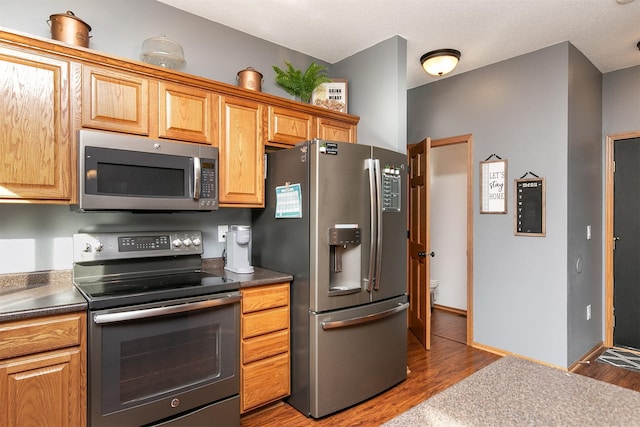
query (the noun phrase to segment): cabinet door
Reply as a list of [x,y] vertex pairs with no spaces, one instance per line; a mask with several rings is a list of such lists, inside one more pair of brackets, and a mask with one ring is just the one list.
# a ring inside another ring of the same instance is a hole
[[132,74],[117,72],[96,67],[83,66],[82,99],[82,118],[81,123],[83,127],[95,128],[144,135],[149,135],[149,83],[147,79]]
[[83,379],[84,368],[82,362],[81,351],[78,347],[40,354],[0,362],[0,408],[0,426],[85,426],[85,383]]
[[221,97],[220,121],[219,156],[220,171],[219,178],[219,206],[236,207],[264,207],[264,166],[263,105],[254,101],[225,97]]
[[72,170],[69,101],[69,62],[0,47],[0,198],[46,200],[61,203],[70,199],[74,174]]
[[299,142],[311,139],[313,130],[312,125],[313,121],[311,115],[304,113],[284,108],[271,106],[270,105],[269,110],[268,137],[268,145],[279,146],[283,143],[285,147],[294,145]]
[[212,133],[213,105],[213,97],[211,92],[179,85],[159,82],[159,112],[158,137],[211,144],[213,140]]
[[351,124],[335,120],[332,120],[324,118],[318,118],[317,132],[318,138],[326,140],[354,143],[357,143],[357,137],[356,126]]

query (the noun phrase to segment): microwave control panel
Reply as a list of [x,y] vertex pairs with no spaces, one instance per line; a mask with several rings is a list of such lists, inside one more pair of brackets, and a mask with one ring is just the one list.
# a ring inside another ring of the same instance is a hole
[[217,199],[217,190],[216,186],[217,184],[215,164],[214,160],[206,160],[202,161],[201,172],[201,184],[200,203],[201,207],[214,206]]

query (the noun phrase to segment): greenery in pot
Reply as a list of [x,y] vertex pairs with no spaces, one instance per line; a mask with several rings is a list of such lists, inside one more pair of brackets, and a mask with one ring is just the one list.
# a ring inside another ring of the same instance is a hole
[[304,73],[300,70],[294,68],[290,62],[285,61],[287,69],[284,70],[274,65],[273,68],[276,73],[275,81],[279,85],[287,92],[292,95],[299,97],[304,102],[308,103],[314,90],[323,83],[332,81],[326,75],[326,67],[320,65],[314,62],[312,62]]

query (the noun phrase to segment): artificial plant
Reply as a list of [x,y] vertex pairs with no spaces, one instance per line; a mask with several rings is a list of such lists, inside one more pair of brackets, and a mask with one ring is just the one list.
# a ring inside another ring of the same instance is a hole
[[287,92],[292,95],[299,97],[304,102],[308,103],[314,90],[323,83],[332,81],[326,75],[326,67],[312,62],[304,73],[300,69],[295,69],[290,62],[285,61],[286,67],[286,71],[274,65],[273,68],[276,73],[275,81],[279,85]]

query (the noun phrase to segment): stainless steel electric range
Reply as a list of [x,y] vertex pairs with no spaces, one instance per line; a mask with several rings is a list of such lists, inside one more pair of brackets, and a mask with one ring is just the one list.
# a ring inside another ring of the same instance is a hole
[[202,233],[198,231],[171,231],[173,232],[88,233],[74,234],[74,284],[88,301],[88,421],[90,426],[117,426],[239,425],[240,410],[239,399],[240,296],[239,283],[201,270]]

